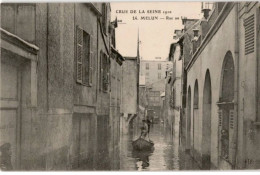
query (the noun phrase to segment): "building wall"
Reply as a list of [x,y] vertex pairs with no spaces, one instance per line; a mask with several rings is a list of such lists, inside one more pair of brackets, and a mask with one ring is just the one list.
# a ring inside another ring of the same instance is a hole
[[120,112],[121,96],[122,76],[122,65],[121,65],[117,63],[115,58],[111,60],[111,67],[110,71],[111,75],[111,81],[110,106],[110,124],[109,126],[111,130],[110,141],[110,147],[109,145],[110,151],[110,160],[114,160],[112,161],[111,162],[111,169],[116,170],[118,170],[120,167],[119,151],[120,145]]
[[[165,74],[168,64],[168,67],[171,67],[171,62],[165,61],[160,61],[154,60],[156,61],[150,60],[141,60],[140,67],[140,74],[141,76],[145,76],[145,81],[146,85],[148,85],[161,80],[164,79],[165,79],[166,74]],[[149,64],[149,69],[146,69],[146,64]],[[158,64],[161,64],[161,69],[158,69]],[[160,78],[158,77],[159,73],[161,77]]]
[[[74,66],[73,58],[74,56],[74,32],[73,13],[74,9],[72,4],[52,4],[47,6],[47,4],[41,4],[25,5],[19,4],[18,11],[14,11],[18,14],[16,21],[15,29],[3,26],[8,24],[2,23],[3,27],[29,42],[35,43],[39,48],[37,70],[34,74],[37,78],[37,83],[36,87],[30,87],[32,79],[31,64],[27,62],[23,68],[24,70],[21,76],[21,88],[25,90],[21,94],[21,119],[17,123],[20,127],[20,143],[17,144],[20,156],[19,165],[13,167],[16,169],[49,169],[66,169],[70,168],[69,161],[71,140],[73,100],[73,74]],[[4,15],[5,19],[12,21],[14,16],[10,15]],[[35,96],[25,91],[29,88],[36,92]],[[32,98],[37,99],[35,106],[28,102]],[[3,8],[9,8],[11,4],[7,4],[0,6]],[[47,31],[51,34],[47,38]],[[17,7],[17,3],[12,5]],[[23,22],[18,20],[25,20]]]
[[[101,57],[100,55],[101,51],[107,55],[108,57],[110,53],[108,49],[110,49],[109,36],[108,30],[107,29],[107,33],[103,32],[100,27],[100,24],[98,24],[98,50],[97,58],[98,62],[98,79],[102,79],[102,75],[100,75],[101,63]],[[99,81],[97,95],[98,95],[97,108],[97,115],[109,116],[109,99],[110,95],[109,94],[110,90],[108,87],[108,91],[105,91],[101,86],[100,81]],[[96,6],[98,9],[102,9],[102,3],[97,3]],[[107,13],[107,20],[110,20],[110,10],[108,10]],[[109,66],[110,68],[110,63],[106,66]],[[107,5],[108,8],[108,3],[106,3]],[[101,22],[102,25],[102,19],[100,22]]]
[[[184,28],[183,41],[183,45],[182,58],[181,56],[182,62],[182,70],[181,77],[182,85],[181,92],[176,92],[177,94],[180,93],[182,94],[181,112],[180,125],[180,132],[179,130],[180,136],[180,141],[182,145],[186,145],[186,137],[187,133],[186,130],[187,122],[186,124],[187,112],[187,100],[188,96],[187,77],[187,71],[184,69],[188,64],[192,57],[193,44],[191,40],[189,39],[194,37],[194,34],[192,29],[195,29],[199,27],[200,21],[196,20],[189,20],[187,21],[184,19],[183,23],[185,27]],[[178,54],[177,55],[178,49],[178,44],[177,47],[176,51],[177,51],[174,56],[177,56],[176,58],[178,58]]]
[[122,92],[122,96],[121,113],[128,114],[136,114],[137,112],[137,60],[135,59],[128,59],[126,58],[123,65],[123,71]]
[[173,102],[172,99],[173,101],[172,92],[172,81],[169,82],[169,80],[170,76],[169,75],[166,79],[165,88],[165,96],[163,110],[164,108],[164,117],[163,115],[164,119],[164,124],[166,128],[171,130],[173,129],[172,126],[173,121],[174,123],[174,118],[172,102]]
[[[83,167],[86,169],[93,169],[94,166],[96,166],[94,157],[98,152],[96,148],[97,142],[96,135],[97,137],[97,129],[98,123],[96,114],[97,102],[97,79],[98,65],[97,61],[98,57],[98,47],[99,49],[98,40],[99,36],[98,31],[98,17],[96,13],[91,9],[89,5],[76,3],[71,5],[74,7],[74,26],[75,36],[74,40],[76,43],[76,31],[77,27],[82,28],[86,32],[91,35],[90,47],[93,53],[92,57],[92,64],[93,68],[92,75],[92,85],[88,86],[76,83],[76,71],[73,71],[74,80],[73,107],[73,131],[72,138],[73,136],[72,155],[73,169],[81,168]],[[74,48],[75,52],[74,53],[75,63],[77,58],[76,45]],[[74,70],[76,70],[76,63],[74,65]],[[84,20],[87,18],[89,20]]]
[[[12,74],[16,70],[6,68],[15,66],[21,62],[21,77],[19,85],[16,89],[22,89],[20,96],[21,102],[18,108],[21,114],[14,123],[21,128],[14,128],[21,131],[14,135],[14,137],[18,136],[17,144],[11,145],[13,150],[17,149],[17,153],[12,153],[20,160],[16,161],[12,160],[14,169],[33,170],[60,170],[84,168],[85,169],[95,169],[99,160],[97,154],[108,150],[109,126],[115,127],[114,134],[118,133],[119,118],[110,123],[109,119],[110,105],[110,93],[98,92],[98,81],[99,83],[98,69],[100,54],[100,50],[106,51],[100,30],[98,19],[99,12],[92,8],[91,4],[53,3],[50,4],[42,3],[36,4],[1,4],[1,10],[3,21],[1,27],[23,39],[39,47],[36,60],[31,60],[17,56],[12,53],[1,48],[1,54],[5,56],[1,61],[1,66],[3,65],[6,74],[10,70]],[[93,63],[92,82],[92,86],[87,86],[76,83],[76,48],[75,44],[76,40],[76,26],[80,26],[84,30],[92,35]],[[14,82],[14,77],[7,77],[6,81]],[[1,122],[8,122],[5,116],[1,116]],[[101,148],[96,146],[98,142],[104,143]],[[118,103],[115,112],[118,117],[119,117]],[[96,3],[97,9],[101,9],[101,3]],[[110,11],[108,11],[108,16],[107,20],[110,21]],[[97,121],[97,114],[100,116]],[[27,54],[30,59],[31,54]],[[1,140],[1,144],[6,140]],[[104,158],[104,153],[100,157]],[[120,71],[116,74],[121,75]],[[8,116],[8,113],[2,112]],[[104,40],[108,41],[108,37]],[[16,15],[9,15],[16,13]]]
[[162,100],[160,96],[165,90],[165,80],[164,78],[161,80],[159,80],[151,84],[147,87],[148,89],[147,93],[148,97],[148,109],[153,109],[155,113],[156,116],[161,117],[160,115],[161,111],[162,104]]
[[176,47],[176,50],[174,54],[173,67],[175,73],[172,74],[173,82],[173,87],[175,90],[175,103],[174,103],[177,108],[181,107],[182,101],[182,88],[181,90],[182,84],[182,79],[183,61],[181,60],[179,60],[180,54],[180,47],[178,44]]
[[[228,32],[230,28],[235,28],[235,9],[234,7],[218,30],[211,40],[209,42],[192,66],[188,71],[187,80],[187,88],[191,87],[191,102],[193,102],[195,81],[198,80],[199,103],[198,108],[199,108],[198,115],[199,124],[198,128],[200,128],[198,132],[194,137],[198,143],[198,147],[194,149],[194,156],[201,164],[202,160],[202,139],[203,135],[202,128],[202,118],[203,110],[202,112],[203,104],[202,105],[203,98],[203,89],[205,79],[206,71],[209,70],[211,81],[211,89],[212,95],[211,118],[211,143],[209,143],[211,148],[211,162],[218,168],[218,127],[218,106],[215,104],[218,102],[219,98],[221,75],[222,66],[225,55],[230,50],[234,59],[235,51],[235,33],[231,34]],[[193,127],[193,111],[191,108],[191,127]],[[237,64],[236,60],[233,61]],[[220,42],[222,44],[216,44]],[[193,106],[193,103],[190,105]]]
[[[241,1],[238,8],[239,12],[238,25],[239,27],[238,31],[239,39],[239,47],[238,58],[239,56],[238,77],[239,75],[238,83],[240,86],[238,87],[239,97],[238,101],[239,105],[239,112],[238,114],[239,118],[238,129],[239,127],[238,140],[238,145],[241,150],[238,150],[238,168],[259,169],[260,167],[260,163],[259,148],[260,144],[259,140],[260,134],[259,124],[256,123],[260,121],[259,112],[259,89],[259,84],[257,86],[257,82],[259,83],[259,49],[260,45],[259,40],[260,35],[259,32],[259,13],[260,9],[259,6],[260,4],[256,2],[243,3]],[[255,19],[254,29],[255,33],[254,42],[255,46],[254,52],[246,55],[245,52],[245,33],[244,20],[252,15],[254,15]],[[257,24],[258,26],[258,32],[257,29]]]
[[174,116],[173,122],[173,126],[174,134],[175,138],[179,138],[179,125],[182,109],[182,93],[183,95],[182,88],[182,78],[181,80],[182,74],[182,60],[178,60],[180,54],[179,50],[179,46],[178,44],[175,54],[174,52],[174,57],[176,58],[173,65],[175,66],[172,68],[176,70],[175,77],[173,77],[173,83],[172,87],[173,89],[172,91],[174,103],[173,110],[173,118]]
[[147,105],[147,90],[145,86],[139,86],[139,105],[143,107],[144,109]]
[[[203,136],[205,139],[205,134],[202,128],[206,125],[203,116],[203,104],[206,72],[208,71],[210,77],[212,97],[211,102],[211,114],[210,157],[214,167],[221,169],[244,169],[242,168],[250,169],[259,168],[259,156],[255,156],[258,150],[259,144],[257,137],[259,136],[257,101],[258,99],[257,83],[258,79],[258,64],[257,57],[259,44],[258,40],[259,32],[255,29],[259,22],[259,3],[254,2],[250,3],[236,3],[228,14],[226,18],[214,35],[200,54],[197,59],[190,67],[188,71],[187,89],[191,88],[191,130],[189,131],[186,126],[187,135],[191,134],[191,142],[193,142],[193,157],[203,164]],[[231,114],[229,114],[229,135],[228,160],[224,160],[221,156],[223,150],[221,140],[220,128],[222,127],[222,121],[218,118],[222,118],[221,108],[225,104],[221,104],[222,84],[223,82],[222,77],[226,70],[223,73],[224,59],[229,52],[234,63],[234,107],[233,120],[231,121]],[[249,54],[245,53],[245,25],[244,20],[254,14],[255,20],[253,31],[255,34],[253,39],[254,47],[254,51]],[[199,98],[198,109],[194,110],[195,83],[196,79],[198,82],[198,96]],[[228,34],[229,28],[235,28],[233,35]],[[193,139],[192,128],[195,127]],[[186,121],[188,124],[189,116]],[[210,109],[210,106],[205,107]],[[189,111],[186,111],[187,116]]]
[[[86,111],[85,113],[94,113],[97,103],[97,95],[96,91],[97,87],[97,83],[96,78],[97,80],[98,65],[97,61],[99,57],[98,56],[99,51],[98,50],[101,37],[99,33],[98,26],[98,18],[96,14],[91,10],[89,6],[82,4],[78,3],[72,4],[75,8],[75,20],[74,24],[75,28],[75,34],[76,32],[76,27],[78,26],[91,35],[92,35],[92,41],[91,46],[92,44],[93,58],[94,58],[92,63],[93,67],[92,86],[86,86],[75,83],[74,86],[74,96],[73,101],[76,109],[79,108]],[[76,73],[74,70],[74,80],[76,83]],[[84,20],[87,18],[89,20]],[[99,40],[96,39],[98,38]],[[76,60],[76,55],[75,58]]]
[[1,27],[13,34],[20,36],[20,37],[29,42],[35,44],[36,42],[36,32],[35,28],[37,22],[35,21],[36,17],[35,15],[37,10],[36,8],[36,4],[31,3],[25,4],[9,4],[5,3],[5,5],[1,7],[1,16],[7,17],[1,20]]
[[[74,9],[72,4],[48,4],[48,33],[54,35],[48,36],[47,68],[48,74],[47,86],[48,116],[46,131],[47,131],[48,135],[52,135],[52,137],[47,137],[47,145],[45,145],[46,161],[46,169],[62,169],[67,168],[69,160],[71,141],[72,117],[73,84],[74,84],[72,71],[74,70],[73,64],[74,50],[74,29],[73,16]],[[38,58],[43,60],[44,58]],[[34,139],[30,140],[34,142]]]

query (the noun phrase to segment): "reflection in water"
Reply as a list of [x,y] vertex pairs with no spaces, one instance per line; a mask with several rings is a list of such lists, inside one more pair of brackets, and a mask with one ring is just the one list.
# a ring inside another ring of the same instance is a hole
[[132,157],[137,159],[136,160],[137,169],[140,170],[140,168],[145,169],[149,166],[149,156],[151,156],[154,151],[154,146],[153,149],[150,151],[137,151],[133,150],[132,153]]
[[150,135],[150,139],[154,141],[154,150],[149,152],[137,152],[133,150],[132,145],[132,141],[137,139],[140,135],[140,131],[136,131],[130,130],[129,134],[124,136],[121,141],[120,160],[120,170],[131,171],[135,170],[146,171],[151,171],[174,170],[197,170],[199,169],[197,165],[189,155],[185,153],[180,151],[178,138],[172,136],[172,134],[168,132],[170,130],[164,129],[163,125],[159,124],[156,124],[151,127]]

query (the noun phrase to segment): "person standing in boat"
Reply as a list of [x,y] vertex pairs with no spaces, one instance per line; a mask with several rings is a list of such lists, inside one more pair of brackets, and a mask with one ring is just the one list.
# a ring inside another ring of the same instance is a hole
[[151,141],[149,137],[150,127],[149,125],[151,124],[148,122],[149,121],[144,119],[142,120],[143,122],[143,126],[141,128],[141,138],[145,139],[146,141],[148,138],[148,141]]

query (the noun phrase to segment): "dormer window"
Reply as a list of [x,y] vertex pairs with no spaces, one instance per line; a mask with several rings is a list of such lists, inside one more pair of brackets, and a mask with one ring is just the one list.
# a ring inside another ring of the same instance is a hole
[[209,12],[213,9],[214,3],[210,2],[202,2],[202,6],[201,6],[203,14],[204,14],[204,18],[207,19],[208,19],[209,15]]
[[197,29],[193,29],[194,35],[194,37],[198,37],[199,35],[199,30]]

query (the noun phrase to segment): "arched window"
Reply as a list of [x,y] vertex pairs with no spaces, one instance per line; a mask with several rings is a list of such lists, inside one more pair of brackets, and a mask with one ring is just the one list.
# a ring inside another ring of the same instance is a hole
[[199,97],[198,86],[198,82],[196,79],[194,89],[194,100],[193,107],[194,109],[198,109],[199,101]]
[[229,151],[230,143],[231,139],[230,130],[234,130],[234,76],[234,63],[232,55],[230,51],[228,51],[224,59],[222,68],[221,87],[220,96],[218,105],[219,105],[219,126],[220,134],[219,132],[220,147],[221,145],[220,151],[220,155],[222,159],[227,160],[230,162],[232,162]]
[[209,70],[206,71],[206,72],[203,90],[203,98],[202,115],[202,144],[201,146],[203,158],[204,162],[202,162],[203,166],[203,169],[210,169],[211,159],[211,117],[212,99],[211,80],[211,78]]

